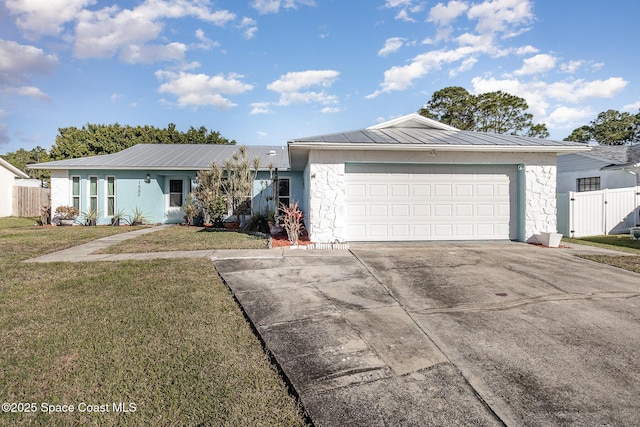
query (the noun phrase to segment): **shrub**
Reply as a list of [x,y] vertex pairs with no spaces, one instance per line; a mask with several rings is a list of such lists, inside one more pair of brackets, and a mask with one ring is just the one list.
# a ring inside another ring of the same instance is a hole
[[281,209],[282,213],[281,217],[283,226],[287,232],[288,240],[293,244],[297,244],[302,224],[303,213],[298,208],[298,202],[291,202],[288,206],[281,203]]
[[62,219],[72,219],[76,218],[79,214],[80,213],[78,209],[72,206],[58,206],[56,209],[55,213]]

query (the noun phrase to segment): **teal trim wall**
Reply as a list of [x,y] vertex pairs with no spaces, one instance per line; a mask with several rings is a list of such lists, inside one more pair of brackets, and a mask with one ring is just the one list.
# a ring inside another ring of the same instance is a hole
[[[178,208],[173,213],[167,210],[169,194],[168,180],[184,178],[183,195],[185,200],[191,188],[195,185],[196,171],[167,171],[101,170],[70,170],[68,176],[69,180],[72,176],[80,176],[81,182],[80,211],[87,212],[89,204],[89,177],[96,176],[98,180],[98,210],[99,214],[98,225],[111,224],[111,217],[107,216],[107,177],[112,176],[116,177],[116,201],[115,212],[122,211],[127,217],[132,215],[135,209],[140,209],[151,223],[184,223],[183,215]],[[254,184],[254,196],[252,202],[254,212],[260,212],[265,209],[267,196],[272,193],[272,188],[273,179],[267,171],[260,171]],[[300,210],[306,212],[306,203],[303,197],[304,193],[302,172],[292,172],[287,171],[278,173],[281,178],[290,178],[291,200],[300,202]],[[144,182],[148,172],[150,179],[150,183]],[[271,202],[271,211],[276,203]]]
[[[276,175],[275,171],[271,172],[265,171],[260,171],[257,176],[253,188],[253,193],[252,206],[254,212],[264,212],[275,211],[275,201],[273,200],[274,192],[274,183]],[[298,201],[300,210],[306,213],[307,209],[306,199],[304,197],[305,192],[304,187],[303,173],[300,171],[278,171],[278,178],[290,178],[290,195],[292,203]]]

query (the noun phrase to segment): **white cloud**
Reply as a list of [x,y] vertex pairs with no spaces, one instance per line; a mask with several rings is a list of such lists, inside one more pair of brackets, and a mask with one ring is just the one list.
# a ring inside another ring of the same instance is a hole
[[113,93],[110,97],[110,99],[111,103],[115,103],[120,99],[124,97],[124,95],[122,94],[117,93]]
[[539,49],[536,48],[530,45],[520,47],[514,50],[517,55],[523,55],[534,54],[539,52]]
[[334,114],[339,112],[342,111],[341,108],[337,107],[326,107],[321,110],[322,115],[323,114]]
[[422,1],[406,0],[387,0],[385,3],[384,8],[399,9],[398,13],[396,14],[395,19],[407,22],[417,22],[411,15],[421,12],[425,9],[425,5]]
[[195,37],[201,42],[196,46],[199,48],[205,50],[209,50],[214,47],[220,47],[220,43],[216,41],[212,40],[207,37],[202,29],[197,29],[195,32]]
[[83,10],[86,6],[95,4],[97,0],[6,0],[5,4],[10,14],[16,16],[16,26],[24,31],[37,35],[57,35],[63,31],[63,25],[68,22],[73,21],[81,10]]
[[[569,126],[592,114],[590,107],[575,107],[565,104],[574,104],[582,102],[588,98],[609,98],[620,92],[628,83],[620,78],[612,78],[605,80],[586,81],[582,80],[551,82],[537,81],[521,81],[517,79],[502,79],[475,77],[472,81],[473,93],[482,93],[500,90],[524,98],[528,103],[530,111],[538,120],[557,127]],[[549,108],[553,104],[554,111],[547,116]]]
[[27,76],[34,73],[43,74],[49,74],[58,64],[58,60],[55,55],[47,54],[41,49],[30,45],[22,45],[13,41],[9,41],[0,39],[0,85],[11,83],[28,82]]
[[256,103],[251,103],[252,109],[250,113],[251,115],[272,113],[273,112],[270,108],[270,103],[266,102],[260,102]]
[[622,78],[618,77],[612,77],[606,80],[602,80],[586,81],[582,79],[552,83],[547,89],[548,96],[560,100],[570,102],[578,102],[588,98],[610,98],[616,95],[627,86],[628,82]]
[[328,94],[324,91],[303,91],[306,89],[317,86],[324,88],[330,87],[338,77],[340,72],[332,70],[308,70],[299,72],[290,72],[282,76],[277,80],[269,84],[266,88],[280,94],[280,98],[278,104],[285,106],[296,103],[309,103],[334,104],[338,102],[337,96]]
[[374,98],[382,93],[394,91],[402,91],[408,89],[413,85],[413,81],[423,77],[432,71],[440,69],[444,65],[467,59],[475,53],[479,52],[481,48],[469,46],[463,46],[453,50],[435,50],[416,56],[410,64],[402,66],[395,66],[384,72],[384,79],[380,89],[367,96],[369,99]]
[[449,77],[454,77],[459,74],[463,72],[467,71],[473,68],[473,66],[477,63],[477,59],[472,57],[464,60],[460,66],[449,71]]
[[569,62],[561,64],[560,69],[564,72],[573,74],[574,73],[581,67],[584,65],[584,61],[569,61]]
[[78,58],[104,58],[111,57],[120,52],[123,60],[131,61],[139,57],[142,63],[151,60],[175,60],[178,52],[180,43],[170,43],[166,45],[148,45],[148,43],[159,38],[166,19],[176,19],[190,16],[215,25],[222,26],[235,19],[236,15],[226,10],[210,11],[205,2],[192,2],[185,0],[171,0],[167,1],[147,0],[133,9],[121,9],[116,6],[106,7],[96,11],[83,10],[78,15],[74,53]]
[[50,96],[46,94],[36,87],[30,86],[21,86],[17,87],[10,87],[3,90],[2,92],[38,99],[45,102],[50,102],[51,100]]
[[130,45],[126,46],[121,49],[119,57],[123,62],[131,64],[138,63],[151,64],[160,61],[180,61],[184,59],[187,46],[181,43],[174,42],[166,45]]
[[261,14],[278,13],[281,8],[290,9],[297,9],[298,5],[315,6],[315,0],[255,0],[251,3],[251,7],[255,9]]
[[42,50],[33,46],[19,44],[13,41],[8,41],[0,39],[0,90],[5,93],[34,98],[48,103],[52,99],[40,89],[30,85],[30,74],[50,74],[58,64],[58,58],[54,55],[47,54]]
[[221,95],[234,95],[241,94],[253,89],[254,86],[241,82],[242,75],[232,73],[225,76],[222,74],[211,76],[204,74],[196,74],[183,72],[177,73],[159,70],[155,74],[158,79],[165,82],[157,89],[161,93],[169,93],[177,97],[179,107],[188,107],[211,106],[222,109],[227,109],[236,106],[233,102]]
[[560,106],[553,111],[545,118],[545,122],[548,126],[557,128],[568,129],[574,128],[579,125],[587,122],[589,118],[593,117],[595,114],[590,107],[578,107],[576,108],[564,106]]
[[243,30],[243,36],[247,39],[252,39],[258,31],[257,23],[253,18],[244,17],[238,27]]
[[624,105],[622,108],[623,111],[627,111],[635,113],[640,109],[640,101],[637,101],[637,102],[629,104]]
[[270,135],[267,132],[259,131],[257,133],[259,139],[264,139],[268,137]]
[[532,57],[523,60],[523,66],[518,70],[513,73],[516,75],[526,75],[537,74],[545,72],[550,70],[554,68],[556,63],[557,58],[551,55],[545,54],[539,54]]
[[442,3],[439,3],[430,9],[428,20],[429,22],[433,22],[440,26],[445,26],[450,24],[454,20],[468,10],[468,6],[465,2],[453,0],[446,5]]
[[378,56],[386,56],[392,53],[396,52],[403,46],[405,39],[400,37],[393,37],[387,39],[383,48],[379,49]]
[[488,32],[509,32],[513,33],[515,28],[528,24],[532,21],[534,17],[531,10],[531,2],[528,0],[491,0],[476,4],[470,7],[467,13],[468,19],[478,19],[476,30],[481,33]]

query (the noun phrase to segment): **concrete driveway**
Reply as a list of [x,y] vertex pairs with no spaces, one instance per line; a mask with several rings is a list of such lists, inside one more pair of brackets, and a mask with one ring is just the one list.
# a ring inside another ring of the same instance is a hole
[[414,244],[352,245],[351,251],[279,251],[271,258],[214,258],[215,264],[294,388],[313,422],[318,426],[449,425],[636,425],[640,416],[640,275],[577,258],[578,249],[551,249],[516,243],[418,243]]

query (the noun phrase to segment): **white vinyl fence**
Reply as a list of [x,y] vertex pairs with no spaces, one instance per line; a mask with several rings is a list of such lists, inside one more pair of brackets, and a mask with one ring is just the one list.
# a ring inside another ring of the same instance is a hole
[[571,192],[558,194],[557,207],[558,232],[567,237],[578,237],[611,234],[629,233],[629,228],[640,225],[640,187],[624,188],[582,192]]

